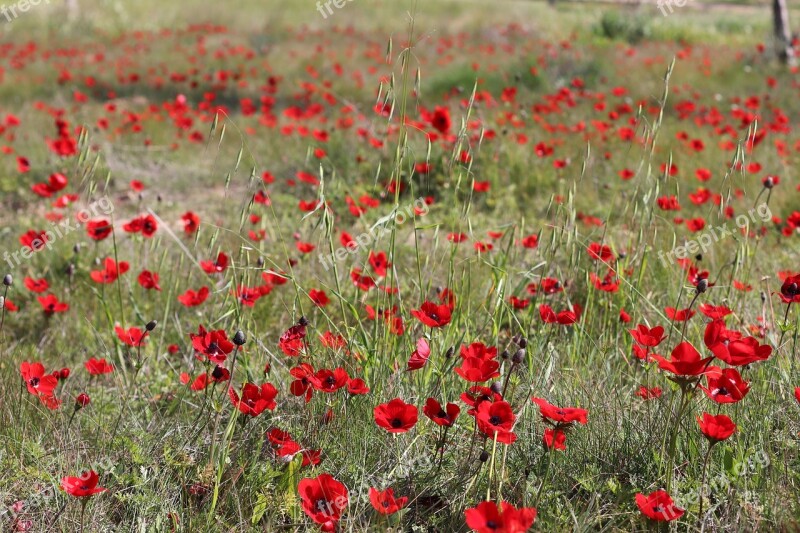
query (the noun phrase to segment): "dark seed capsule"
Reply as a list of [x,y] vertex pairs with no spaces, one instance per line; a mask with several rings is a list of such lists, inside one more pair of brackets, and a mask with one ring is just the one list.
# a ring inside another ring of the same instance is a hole
[[522,337],[520,337],[519,342],[518,340],[517,344],[520,348],[525,349],[527,346],[528,342],[526,338]]
[[445,356],[446,358],[450,358],[454,355],[455,351],[455,347],[451,347],[446,351]]
[[770,189],[774,188],[774,180],[772,176],[768,176],[764,181],[763,183],[765,188]]
[[6,286],[11,286],[13,282],[13,279],[11,275],[9,274],[8,274],[4,276],[3,280],[3,284]]
[[485,451],[482,451],[479,457],[479,460],[483,463],[484,463],[488,460],[490,456],[489,452]]
[[75,254],[79,254],[81,250],[81,248],[80,243],[76,243],[73,247],[73,251]]
[[146,325],[146,330],[149,331],[153,331],[157,326],[157,321],[153,320]]
[[702,254],[697,254],[695,257],[696,261],[702,261],[703,257]]
[[265,259],[263,257],[259,257],[257,261],[257,266],[259,267],[263,267],[265,263]]
[[68,276],[70,276],[74,275],[75,269],[75,265],[71,263],[66,267],[65,272]]
[[246,338],[244,332],[240,330],[238,330],[234,336],[233,341],[235,345],[240,346],[244,345],[246,341]]
[[503,360],[509,359],[508,358],[510,354],[509,354],[508,350],[503,350],[503,351],[500,356]]
[[490,388],[493,392],[498,394],[502,392],[502,384],[499,382],[493,382]]
[[703,293],[707,290],[708,286],[708,283],[706,279],[700,279],[697,284],[696,289],[697,293]]
[[512,359],[512,363],[518,364],[522,363],[525,359],[526,355],[526,353],[525,349],[519,349],[514,355]]
[[307,326],[309,323],[305,316],[301,316],[299,320],[298,319],[298,324],[302,326]]

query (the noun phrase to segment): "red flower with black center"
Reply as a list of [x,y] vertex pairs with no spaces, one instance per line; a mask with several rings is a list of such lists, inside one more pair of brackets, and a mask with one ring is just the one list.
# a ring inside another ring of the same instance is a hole
[[194,349],[201,354],[205,355],[209,360],[217,364],[223,363],[227,357],[234,349],[234,344],[229,339],[225,330],[206,331],[202,325],[199,325],[197,334],[190,334],[190,338]]
[[81,498],[86,498],[99,493],[106,491],[104,487],[98,487],[99,477],[92,469],[87,472],[83,472],[80,477],[66,477],[62,478],[61,483],[62,488],[71,496]]
[[25,287],[32,292],[37,293],[41,293],[47,291],[49,288],[49,284],[46,279],[35,279],[28,277],[24,277],[24,283]]
[[299,356],[305,345],[306,327],[304,324],[298,324],[293,326],[281,335],[278,343],[280,348],[287,356],[294,357]]
[[45,314],[49,316],[55,313],[61,313],[66,311],[69,309],[69,305],[59,301],[57,297],[51,294],[41,297],[36,297],[42,307]]
[[476,415],[475,414],[478,427],[485,435],[491,439],[496,439],[498,443],[509,444],[515,442],[517,437],[512,431],[516,419],[511,406],[508,402],[501,400],[493,402],[482,402],[478,407]]
[[420,309],[411,311],[412,315],[425,325],[434,328],[442,327],[448,324],[451,319],[451,310],[449,306],[445,305],[439,305],[430,301],[426,301],[421,305]]
[[44,367],[40,362],[30,363],[25,361],[20,364],[20,372],[29,392],[34,395],[52,396],[55,389],[58,384],[58,379],[51,374],[46,374]]
[[222,273],[226,270],[229,264],[229,260],[228,256],[224,252],[220,252],[217,257],[215,261],[201,261],[200,264],[201,268],[208,274]]
[[180,303],[187,307],[195,307],[200,305],[205,302],[209,294],[209,289],[205,286],[196,291],[190,289],[188,290],[177,298]]
[[664,328],[661,326],[657,326],[653,328],[650,328],[645,325],[639,324],[636,329],[628,330],[636,342],[642,346],[649,347],[657,347],[666,337],[664,334]]
[[646,496],[641,493],[637,493],[635,497],[636,503],[643,515],[652,520],[660,522],[667,522],[675,520],[681,517],[686,511],[675,506],[673,500],[665,490],[657,490]]
[[405,507],[408,501],[408,497],[395,498],[393,489],[389,488],[383,491],[380,491],[371,487],[369,490],[369,496],[370,502],[375,510],[379,513],[385,515],[390,515],[395,513]]
[[783,302],[789,304],[797,302],[800,302],[800,274],[787,276],[784,280],[780,290],[780,297]]
[[460,408],[455,403],[447,403],[444,409],[436,399],[432,398],[428,398],[423,409],[424,414],[437,425],[447,427],[451,427],[455,422],[460,413]]
[[746,396],[750,389],[750,383],[743,380],[739,372],[734,368],[720,369],[716,367],[710,367],[706,374],[708,387],[699,386],[707,396],[715,402],[721,404],[735,403],[741,400]]
[[465,510],[466,525],[479,533],[523,533],[529,530],[536,518],[538,511],[534,508],[516,508],[511,504],[505,501],[501,502],[499,507],[492,501],[483,501],[475,507]]
[[558,426],[568,426],[575,422],[586,425],[588,419],[588,411],[584,409],[568,407],[569,408],[558,407],[541,398],[532,397],[532,401],[539,406],[541,416],[546,420]]
[[685,341],[677,345],[673,350],[669,360],[657,354],[652,355],[652,358],[658,362],[660,368],[679,376],[698,376],[702,374],[707,370],[707,365],[714,357],[702,359],[698,351],[689,343]]
[[181,216],[181,221],[183,225],[184,231],[187,234],[192,234],[196,232],[199,226],[200,222],[200,217],[190,211]]
[[138,282],[144,289],[161,291],[161,287],[159,285],[159,274],[151,272],[147,270],[143,270],[139,275],[137,279]]
[[305,402],[307,403],[311,400],[314,388],[311,383],[315,380],[313,367],[307,363],[302,363],[300,366],[290,369],[290,375],[295,378],[290,385],[290,392],[295,396],[305,396]]
[[342,368],[338,368],[334,370],[322,369],[316,372],[314,378],[311,382],[315,389],[322,392],[332,393],[347,385],[349,377],[346,371]]
[[114,328],[119,339],[125,344],[133,347],[137,347],[143,345],[148,334],[147,330],[143,332],[140,328],[134,327],[128,328],[127,330],[117,325]]
[[480,383],[499,376],[499,362],[491,359],[487,360],[476,357],[467,357],[462,362],[461,366],[455,368],[454,371],[466,381]]
[[91,271],[90,275],[91,279],[97,283],[104,284],[110,284],[117,280],[119,276],[125,273],[129,270],[129,263],[124,261],[116,262],[113,258],[109,257],[104,260],[104,270]]
[[377,425],[385,429],[390,433],[401,433],[406,432],[414,426],[418,419],[418,410],[414,405],[405,403],[401,398],[395,398],[389,402],[379,405],[374,408],[374,418]]
[[94,240],[99,241],[103,240],[112,234],[113,228],[112,224],[107,219],[101,219],[97,220],[91,220],[86,223],[86,230],[89,237]]

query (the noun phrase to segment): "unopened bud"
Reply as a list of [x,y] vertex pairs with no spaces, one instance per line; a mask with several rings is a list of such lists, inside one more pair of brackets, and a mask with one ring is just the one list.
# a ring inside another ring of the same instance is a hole
[[12,277],[10,274],[6,274],[3,279],[3,284],[8,287],[9,286],[11,286],[13,282],[13,278]]
[[233,343],[238,346],[241,346],[245,344],[246,340],[246,338],[244,332],[240,330],[238,330],[235,334],[233,338]]
[[301,316],[299,320],[298,319],[298,324],[302,326],[306,326],[309,325],[309,322],[305,316]]
[[479,460],[483,463],[484,463],[488,460],[490,456],[489,452],[485,451],[482,451],[479,457]]
[[499,382],[493,382],[490,387],[490,388],[494,393],[499,394],[502,392],[502,384]]
[[708,283],[706,279],[700,279],[697,284],[696,289],[696,290],[698,294],[706,292],[706,291],[708,287]]
[[157,321],[153,320],[146,325],[146,330],[150,332],[152,332],[157,326]]
[[512,359],[513,364],[518,364],[522,363],[525,359],[526,355],[526,353],[525,349],[521,348],[522,349],[517,350]]

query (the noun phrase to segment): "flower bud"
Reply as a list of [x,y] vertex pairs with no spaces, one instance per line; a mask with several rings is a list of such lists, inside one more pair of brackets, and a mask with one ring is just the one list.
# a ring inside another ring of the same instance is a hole
[[491,391],[495,393],[500,394],[502,391],[502,384],[499,382],[493,382],[490,387]]
[[6,274],[3,279],[3,284],[8,287],[9,286],[11,286],[13,282],[13,278],[12,277],[10,274]]
[[152,320],[146,325],[146,329],[148,332],[152,332],[157,326],[157,324],[158,324],[156,320]]
[[449,359],[450,358],[455,354],[455,348],[456,347],[452,346],[446,351],[445,356],[445,357]]
[[235,345],[240,346],[244,345],[246,341],[246,338],[244,332],[240,330],[238,330],[234,336],[232,340]]
[[524,349],[526,348],[528,343],[526,338],[522,337],[520,337],[519,342],[518,340],[517,344],[520,348]]
[[520,348],[514,355],[512,359],[513,364],[518,364],[522,363],[525,359],[526,355],[526,352],[524,348]]
[[91,402],[89,395],[85,393],[81,393],[75,397],[75,409],[77,410],[87,406]]
[[479,457],[480,462],[484,463],[488,460],[490,456],[489,452],[485,451],[482,451]]
[[697,293],[700,294],[706,292],[706,291],[708,287],[708,283],[706,279],[700,279],[697,284],[696,289]]
[[772,176],[768,176],[763,182],[764,187],[768,189],[772,189],[774,186],[774,180]]
[[298,324],[302,326],[306,326],[310,323],[309,322],[305,316],[301,316],[299,320],[298,319]]

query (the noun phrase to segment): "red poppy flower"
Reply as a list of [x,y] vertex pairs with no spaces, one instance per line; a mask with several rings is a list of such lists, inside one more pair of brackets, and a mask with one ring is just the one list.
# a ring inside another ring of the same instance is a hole
[[324,473],[315,478],[305,478],[300,481],[297,489],[302,501],[302,507],[307,516],[316,523],[325,526],[330,523],[328,531],[334,531],[335,523],[339,521],[344,510],[348,504],[348,490],[342,483],[336,480],[329,474]]
[[118,264],[113,258],[109,257],[104,260],[104,270],[91,271],[90,275],[91,279],[97,283],[106,284],[110,284],[117,280],[119,276],[125,273],[129,270],[129,263],[121,260]]
[[290,369],[290,375],[295,378],[290,385],[290,392],[295,396],[305,396],[305,402],[307,403],[311,400],[314,388],[313,383],[315,380],[315,372],[312,366],[307,363],[302,363],[300,366]]
[[143,332],[140,328],[134,327],[128,328],[127,330],[117,325],[114,328],[118,337],[123,343],[133,347],[137,347],[143,345],[148,334],[147,330]]
[[389,262],[387,256],[385,252],[380,252],[376,254],[374,251],[371,251],[368,257],[368,260],[376,275],[380,277],[385,277],[387,273],[387,269],[392,268],[392,263]]
[[151,272],[147,270],[143,270],[139,275],[137,279],[138,282],[144,289],[161,291],[161,287],[159,285],[159,274]]
[[548,449],[553,450],[566,451],[566,435],[563,430],[556,428],[546,428],[543,437],[543,444]]
[[524,248],[533,249],[538,246],[538,235],[533,234],[525,237],[521,240],[521,244]]
[[65,303],[59,301],[57,297],[51,294],[41,297],[36,297],[42,307],[45,314],[49,316],[55,313],[61,313],[66,311],[69,309],[69,305]]
[[451,126],[451,122],[449,110],[448,108],[440,106],[436,106],[433,113],[430,116],[429,121],[432,127],[440,133],[444,135],[448,134]]
[[702,359],[698,351],[688,342],[684,341],[677,345],[673,350],[669,360],[657,354],[653,354],[652,358],[658,362],[660,368],[679,376],[697,376],[703,374],[707,369],[707,365],[714,357]]
[[712,445],[718,442],[728,439],[736,430],[736,426],[728,416],[723,414],[715,416],[708,413],[703,413],[702,417],[696,417],[702,434],[709,440]]
[[183,294],[178,296],[178,301],[187,307],[193,307],[201,305],[208,298],[209,292],[209,288],[204,286],[196,292],[193,290],[188,290]]
[[580,408],[562,408],[551,404],[542,398],[532,397],[532,401],[539,406],[540,413],[543,418],[556,425],[562,426],[569,425],[575,422],[585,425],[587,423],[588,411]]
[[299,356],[305,345],[306,328],[304,324],[298,324],[293,326],[281,335],[278,343],[280,348],[287,356],[294,357]]
[[181,216],[181,221],[183,225],[184,232],[187,234],[192,234],[196,232],[198,228],[200,223],[200,219],[197,215],[190,211]]
[[260,386],[250,383],[246,383],[243,387],[241,399],[232,386],[228,391],[231,402],[241,412],[252,417],[257,416],[267,409],[274,410],[277,404],[274,400],[278,393],[277,389],[270,383],[265,383]]
[[460,408],[455,403],[447,403],[445,409],[435,398],[428,398],[422,412],[436,424],[440,426],[451,427],[454,423],[460,413]]
[[658,387],[654,387],[649,389],[645,386],[641,386],[635,395],[645,400],[649,400],[661,397],[662,393],[662,389]]
[[739,340],[734,340],[727,342],[720,342],[713,345],[710,348],[714,355],[726,363],[732,366],[743,366],[751,364],[755,362],[767,360],[772,353],[772,347],[768,345],[760,345],[758,341],[754,336]]
[[589,256],[592,260],[599,261],[597,260],[607,263],[612,262],[614,258],[613,252],[609,246],[594,242],[589,245],[587,249]]
[[45,292],[49,289],[49,284],[46,279],[33,279],[29,277],[24,277],[24,283],[25,287],[32,292],[36,293],[40,293]]
[[208,274],[222,273],[227,269],[229,262],[228,256],[224,253],[220,252],[217,257],[216,261],[201,261],[200,264],[201,268]]
[[124,231],[130,233],[142,233],[143,237],[150,238],[155,234],[158,228],[158,224],[157,221],[153,215],[147,214],[149,215],[142,215],[130,221],[122,226]]
[[475,507],[465,510],[466,525],[479,533],[523,533],[529,530],[536,518],[538,511],[534,508],[516,508],[511,504],[505,501],[501,502],[499,508],[493,501],[483,501]]
[[73,497],[84,498],[106,491],[104,487],[98,487],[99,477],[93,470],[81,473],[80,477],[66,477],[62,478],[61,483],[63,490]]
[[476,416],[475,414],[478,427],[485,435],[491,439],[496,439],[498,443],[511,444],[516,441],[516,436],[512,431],[516,418],[511,406],[507,401],[500,400],[492,402],[481,402],[477,409]]
[[704,303],[698,306],[698,308],[704,315],[713,320],[722,319],[734,312],[731,309],[724,305],[718,306],[714,306],[710,304]]
[[353,378],[348,381],[347,389],[349,394],[354,395],[363,395],[368,394],[370,390],[367,386],[364,380],[360,378]]
[[85,362],[84,366],[90,375],[100,375],[109,373],[113,372],[114,368],[111,364],[107,362],[105,358],[98,359],[92,358]]
[[315,389],[321,392],[332,393],[347,385],[349,377],[346,371],[342,368],[338,368],[334,370],[322,369],[315,373],[314,378],[311,382]]
[[469,415],[475,415],[480,404],[486,401],[491,402],[502,400],[502,395],[493,391],[489,387],[477,386],[472,386],[468,391],[461,394],[460,399],[472,408],[468,412]]
[[442,327],[448,324],[451,319],[451,310],[449,306],[445,305],[438,305],[430,301],[426,301],[421,305],[420,309],[411,311],[411,314],[426,326],[434,328]]
[[414,405],[405,403],[401,398],[395,398],[389,402],[379,405],[374,408],[374,418],[377,425],[385,429],[390,433],[401,433],[406,432],[414,426],[418,419],[418,410]]
[[113,228],[111,222],[105,219],[100,219],[96,220],[91,220],[86,223],[86,230],[89,237],[94,240],[100,241],[105,239],[112,234]]
[[710,367],[706,375],[708,387],[699,386],[707,396],[715,402],[721,404],[735,403],[741,400],[746,396],[750,389],[750,383],[743,380],[739,372],[734,368],[720,369],[716,367]]
[[229,339],[225,330],[206,331],[202,325],[199,325],[197,334],[189,334],[194,349],[201,354],[205,355],[209,360],[217,364],[223,363],[227,357],[234,349],[234,344]]
[[369,490],[369,496],[370,502],[375,510],[379,513],[385,515],[390,515],[395,513],[405,507],[408,501],[408,497],[395,498],[393,489],[391,488],[381,491],[371,487]]
[[499,376],[499,362],[491,359],[482,359],[478,357],[468,357],[462,360],[462,365],[453,370],[466,381],[480,383]]
[[23,379],[29,392],[34,395],[52,396],[55,389],[58,384],[58,379],[51,374],[46,374],[44,367],[40,362],[30,363],[25,361],[20,364],[20,372]]
[[420,338],[417,342],[415,351],[412,353],[407,365],[407,370],[411,371],[413,370],[417,370],[425,366],[431,353],[430,346],[425,338]]
[[780,290],[780,297],[783,302],[788,304],[793,303],[800,302],[800,274],[787,276],[784,280]]
[[49,240],[45,231],[29,230],[19,238],[19,242],[25,247],[35,252],[41,250]]
[[657,326],[653,328],[649,328],[646,326],[641,324],[634,329],[629,330],[631,335],[637,343],[638,343],[642,346],[649,347],[657,347],[666,337],[664,334],[664,328],[661,326]]
[[673,500],[665,490],[657,490],[646,496],[640,492],[636,494],[635,499],[636,503],[643,515],[652,520],[660,522],[667,522],[675,520],[681,517],[685,511],[675,506]]
[[800,403],[800,387],[796,387],[794,391],[795,396],[796,400]]
[[314,289],[310,289],[308,293],[309,297],[316,306],[323,307],[329,303],[329,299],[324,291]]
[[665,312],[668,318],[673,321],[680,322],[686,321],[695,315],[695,311],[690,309],[677,310],[672,307],[666,307]]

